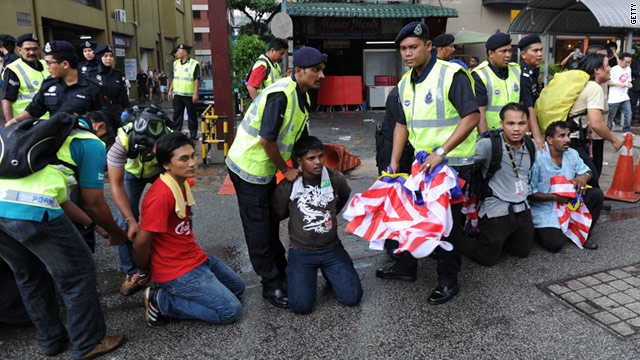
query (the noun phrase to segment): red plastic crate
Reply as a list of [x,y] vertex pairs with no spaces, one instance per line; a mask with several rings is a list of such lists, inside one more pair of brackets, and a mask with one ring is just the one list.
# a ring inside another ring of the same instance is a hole
[[395,76],[383,75],[377,75],[379,76],[374,76],[374,80],[375,86],[395,86],[396,84],[396,78]]

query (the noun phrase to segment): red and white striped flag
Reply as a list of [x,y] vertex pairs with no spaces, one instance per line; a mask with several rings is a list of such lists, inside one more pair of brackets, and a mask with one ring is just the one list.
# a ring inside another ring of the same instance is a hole
[[[583,201],[582,196],[577,194],[572,182],[563,176],[555,176],[550,179],[551,183],[551,190],[552,194],[568,197],[573,199],[567,204],[556,202],[555,206],[555,210],[559,218],[559,223],[563,234],[573,241],[581,250],[587,239],[592,221],[592,217]],[[572,191],[567,190],[570,185]]]
[[454,249],[451,244],[440,239],[449,234],[453,223],[450,206],[452,194],[460,200],[461,192],[456,172],[446,164],[439,164],[431,174],[420,173],[418,169],[426,156],[419,153],[412,167],[412,174],[408,177],[402,174],[383,175],[365,192],[354,196],[343,216],[349,222],[345,231],[358,235],[368,241],[371,249],[382,250],[386,239],[393,239],[399,241],[399,247],[396,252],[408,251],[416,258],[426,257],[439,246],[448,251]]
[[466,216],[468,220],[466,224],[465,229],[466,233],[470,235],[477,234],[478,230],[477,230],[479,215],[479,209],[478,204],[477,197],[474,193],[467,192],[463,204],[461,212]]

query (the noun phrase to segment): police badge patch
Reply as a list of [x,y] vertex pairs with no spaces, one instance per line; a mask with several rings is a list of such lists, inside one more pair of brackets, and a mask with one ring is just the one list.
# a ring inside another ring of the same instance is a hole
[[514,82],[514,92],[519,92],[519,87],[517,83],[518,82]]
[[36,87],[37,86],[39,85],[39,82],[36,80],[34,80],[33,83]]
[[425,99],[425,103],[427,104],[431,104],[433,102],[433,98],[432,93],[430,88],[429,91],[426,96]]
[[422,35],[422,28],[420,24],[419,25],[418,23],[414,29],[413,33],[418,36]]
[[500,94],[500,89],[495,89],[494,94],[497,96],[501,95]]
[[52,86],[46,91],[51,93],[56,91],[56,86]]
[[48,53],[49,52],[51,52],[51,46],[49,42],[45,45],[44,51]]
[[83,73],[87,71],[87,67],[85,66],[83,66],[81,70]]
[[404,103],[405,107],[409,107],[411,105],[411,101],[409,100],[405,100]]

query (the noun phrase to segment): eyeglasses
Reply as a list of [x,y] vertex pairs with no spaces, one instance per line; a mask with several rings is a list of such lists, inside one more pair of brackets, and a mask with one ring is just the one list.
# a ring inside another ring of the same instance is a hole
[[47,66],[54,64],[60,64],[60,62],[56,61],[51,61],[45,60]]

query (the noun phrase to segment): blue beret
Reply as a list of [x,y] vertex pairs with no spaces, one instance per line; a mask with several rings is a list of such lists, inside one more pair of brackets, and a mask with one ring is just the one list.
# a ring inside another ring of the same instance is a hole
[[293,56],[293,64],[295,67],[299,67],[303,68],[310,67],[326,62],[327,58],[327,54],[323,54],[318,50],[312,47],[307,46],[300,49],[295,52]]
[[494,50],[500,47],[511,44],[511,39],[509,35],[505,33],[499,32],[494,34],[486,41],[485,46],[487,50]]
[[532,34],[525,37],[521,39],[518,43],[518,48],[522,49],[523,48],[529,45],[536,43],[541,43],[541,41],[540,37],[536,34]]
[[36,34],[32,33],[27,33],[18,37],[16,41],[16,45],[19,47],[21,47],[24,41],[30,41],[35,42],[39,44],[39,40]]
[[8,34],[0,34],[0,43],[15,43],[16,41],[16,39],[12,36]]
[[52,41],[45,44],[44,51],[45,55],[51,55],[67,53],[71,53],[75,54],[76,50],[72,44],[66,41]]
[[433,40],[433,46],[438,47],[444,47],[449,45],[453,43],[455,39],[453,35],[449,34],[443,34],[436,36]]
[[112,52],[113,54],[113,49],[111,45],[107,44],[105,44],[95,49],[94,52],[95,55],[100,55],[106,52]]
[[93,41],[89,41],[87,40],[81,43],[80,49],[82,50],[86,48],[96,49],[97,43]]
[[429,29],[426,24],[419,22],[411,22],[403,27],[398,34],[395,40],[395,45],[399,46],[402,40],[408,37],[417,37],[425,39],[429,39]]

